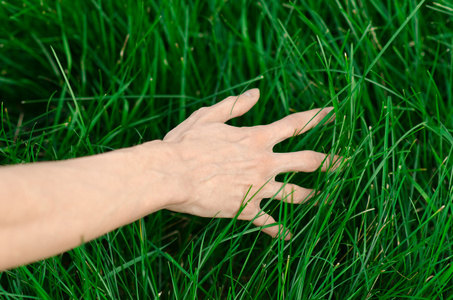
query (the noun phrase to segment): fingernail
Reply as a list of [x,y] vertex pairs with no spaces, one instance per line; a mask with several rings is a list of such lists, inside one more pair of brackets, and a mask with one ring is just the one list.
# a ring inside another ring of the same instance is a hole
[[259,89],[255,88],[253,89],[251,89],[243,93],[243,95],[247,96],[248,97],[252,97],[256,95],[258,93],[259,95]]

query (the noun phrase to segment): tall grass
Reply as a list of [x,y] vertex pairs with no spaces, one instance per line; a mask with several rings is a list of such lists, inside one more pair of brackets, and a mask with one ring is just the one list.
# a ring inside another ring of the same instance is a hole
[[230,123],[237,126],[267,124],[291,113],[316,107],[335,106],[337,121],[327,126],[321,126],[277,146],[275,152],[296,151],[306,149],[339,154],[349,157],[349,164],[341,173],[283,174],[277,178],[322,191],[314,200],[302,205],[293,205],[270,200],[263,202],[263,207],[295,233],[292,242],[286,242],[266,236],[250,223],[236,220],[206,219],[164,211],[153,214],[64,254],[26,266],[0,273],[0,298],[23,299],[93,298],[256,299],[450,299],[453,295],[453,234],[451,221],[453,188],[453,5],[448,1],[433,2],[413,0],[385,1],[320,1],[308,0],[292,1],[177,1],[47,1],[2,1],[0,5],[0,98],[1,102],[0,161],[2,165],[45,160],[58,160],[100,153],[160,138],[197,108],[214,103],[251,87],[260,87],[261,100],[248,114]]

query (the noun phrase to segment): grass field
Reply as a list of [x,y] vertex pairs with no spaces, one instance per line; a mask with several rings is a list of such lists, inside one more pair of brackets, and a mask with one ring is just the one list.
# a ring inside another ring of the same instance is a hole
[[[196,299],[453,299],[453,232],[452,227],[453,167],[453,5],[451,1],[304,0],[284,1],[250,0],[92,1],[6,1],[0,2],[0,165],[49,160],[59,160],[95,154],[159,139],[199,107],[209,105],[253,87],[261,88],[261,100],[249,113],[230,123],[237,126],[267,124],[291,113],[318,107],[335,106],[337,121],[280,144],[274,151],[283,152],[306,149],[340,154],[351,159],[345,171],[330,173],[281,174],[278,178],[321,191],[317,198],[301,206],[263,200],[263,207],[295,233],[292,242],[286,242],[266,236],[249,222],[219,219],[207,219],[165,211],[160,211],[64,254],[23,267],[0,273],[0,298],[9,299]],[[332,203],[315,206],[313,202],[327,196]]]

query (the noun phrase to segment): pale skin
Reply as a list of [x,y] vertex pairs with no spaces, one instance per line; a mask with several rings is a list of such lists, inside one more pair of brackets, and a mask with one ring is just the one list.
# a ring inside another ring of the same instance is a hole
[[303,133],[317,125],[322,120],[333,121],[332,108],[316,109],[290,115],[269,125],[239,128],[224,124],[230,119],[241,116],[252,108],[259,99],[259,89],[252,89],[239,96],[230,97],[212,106],[199,109],[186,120],[167,134],[164,139],[148,142],[141,145],[92,156],[56,162],[48,162],[4,167],[0,167],[0,271],[47,258],[71,249],[154,212],[164,209],[205,217],[234,218],[242,208],[238,220],[251,220],[270,236],[291,239],[291,234],[271,217],[260,209],[260,203],[263,198],[270,198],[293,203],[302,203],[314,195],[313,190],[288,183],[284,184],[275,180],[276,175],[287,172],[306,172],[334,170],[339,166],[340,157],[311,151],[304,151],[289,153],[274,153],[273,148],[276,144],[295,135]]

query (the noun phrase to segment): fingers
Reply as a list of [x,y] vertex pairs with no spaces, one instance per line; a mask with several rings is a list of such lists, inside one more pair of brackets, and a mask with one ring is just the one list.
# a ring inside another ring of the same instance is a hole
[[238,96],[231,96],[212,106],[202,110],[202,111],[198,116],[199,120],[206,122],[219,122],[223,123],[233,118],[239,117],[244,114],[248,111],[255,105],[259,98],[260,94],[259,90],[255,88],[247,91],[242,94]]
[[254,225],[260,227],[268,225],[275,224],[276,225],[260,229],[265,233],[273,237],[278,237],[283,238],[287,240],[291,239],[291,234],[289,230],[285,229],[283,225],[279,225],[272,216],[262,212],[260,212],[260,216],[257,217],[253,222]]
[[304,188],[294,184],[288,183],[276,182],[275,181],[267,183],[265,187],[259,197],[268,198],[273,198],[277,200],[281,200],[288,203],[300,204],[305,202],[317,194],[313,189]]
[[[325,118],[333,109],[333,107],[328,107],[323,109],[315,109],[308,111],[293,114],[266,126],[266,128],[269,132],[271,139],[272,144],[274,145],[286,139],[291,137],[305,132],[313,128]],[[330,122],[334,120],[334,115],[327,121]]]
[[333,171],[337,169],[345,158],[337,155],[332,156],[323,153],[312,151],[306,150],[302,151],[290,153],[275,153],[277,170],[276,169],[276,174],[288,172],[313,172],[321,167],[321,171],[324,172],[328,170]]

